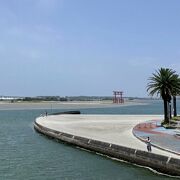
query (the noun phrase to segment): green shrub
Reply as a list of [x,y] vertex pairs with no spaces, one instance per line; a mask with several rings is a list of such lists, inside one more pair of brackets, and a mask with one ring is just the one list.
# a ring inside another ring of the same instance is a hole
[[177,117],[172,117],[172,120],[179,121],[180,121],[180,116],[175,116]]

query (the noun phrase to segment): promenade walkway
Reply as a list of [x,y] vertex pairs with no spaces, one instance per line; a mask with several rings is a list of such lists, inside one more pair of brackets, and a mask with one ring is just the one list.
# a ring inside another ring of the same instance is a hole
[[163,127],[161,127],[161,121],[159,120],[152,120],[144,122],[143,122],[136,125],[133,129],[133,134],[140,139],[144,140],[148,137],[150,137],[151,141],[154,145],[167,150],[170,151],[171,151],[180,155],[180,135],[179,137],[180,132],[176,129],[167,129]]
[[[136,127],[136,131],[138,129],[136,125],[137,125],[146,121],[151,121],[155,122],[160,121],[163,117],[160,115],[85,115],[79,114],[81,115],[53,115],[36,118],[36,122],[45,127],[61,132],[68,133],[73,135],[85,137],[91,139],[98,140],[119,145],[128,147],[145,151],[147,151],[145,143],[141,141],[133,135],[133,128]],[[170,157],[180,158],[180,156],[160,149],[153,147],[152,152],[157,154],[164,155]],[[147,135],[150,134],[146,134],[143,138]]]

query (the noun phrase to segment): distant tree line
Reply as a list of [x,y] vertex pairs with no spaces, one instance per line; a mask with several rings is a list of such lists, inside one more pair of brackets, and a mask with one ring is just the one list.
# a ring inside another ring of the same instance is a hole
[[64,97],[56,96],[39,96],[35,97],[24,97],[20,99],[15,99],[10,101],[13,102],[22,101],[26,102],[25,101],[31,102],[29,101],[37,101],[35,102],[42,101],[97,101],[108,100],[112,100],[112,97],[107,96],[106,98],[106,96],[102,97],[98,96],[68,96]]
[[67,97],[68,101],[97,101],[108,100],[112,100],[112,97],[110,96],[69,96]]
[[39,96],[37,97],[24,97],[22,101],[66,101],[69,100],[65,97],[55,96]]
[[19,100],[18,99],[15,101],[97,101],[112,100],[112,97],[110,96],[102,96],[104,97],[98,96],[67,96],[63,97],[57,96],[39,96],[35,97],[24,97],[23,99]]

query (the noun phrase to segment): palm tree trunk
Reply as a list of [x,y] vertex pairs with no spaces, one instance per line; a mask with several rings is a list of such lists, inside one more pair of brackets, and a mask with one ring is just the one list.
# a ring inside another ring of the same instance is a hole
[[176,101],[176,96],[173,96],[173,108],[174,112],[173,110],[174,116],[175,118],[177,116],[177,112]]
[[169,103],[169,113],[170,115],[169,116],[171,121],[172,117],[172,109],[171,111],[172,107],[171,109],[171,103]]
[[167,100],[164,100],[164,121],[165,123],[169,123],[168,109],[168,104]]

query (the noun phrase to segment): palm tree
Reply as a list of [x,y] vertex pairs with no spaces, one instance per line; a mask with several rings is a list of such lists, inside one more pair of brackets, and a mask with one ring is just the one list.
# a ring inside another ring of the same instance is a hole
[[164,105],[164,122],[167,123],[168,123],[170,118],[169,113],[169,104],[171,101],[171,97],[173,93],[173,90],[180,90],[180,87],[178,81],[176,72],[171,69],[166,68],[162,68],[155,72],[154,74],[153,72],[153,76],[149,78],[149,82],[147,86],[147,90],[149,93],[149,94],[153,96],[154,94],[161,95],[159,96],[163,99]]
[[[172,92],[173,100],[173,110],[174,108],[173,114],[175,118],[177,116],[177,112],[176,101],[176,96],[179,95],[180,95],[180,90],[178,89],[173,89],[173,94]],[[176,79],[178,86],[180,86],[180,79],[178,75],[176,75],[177,81]]]

